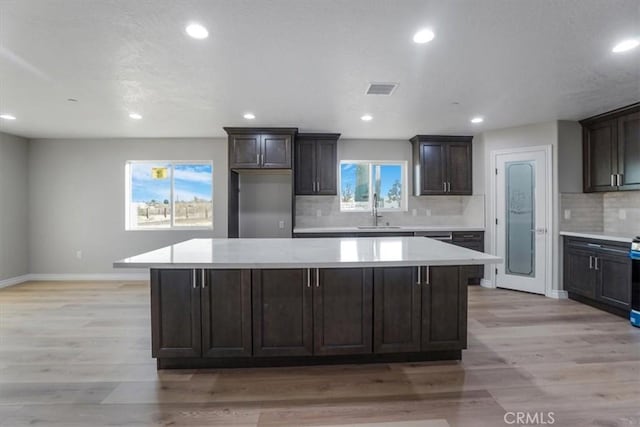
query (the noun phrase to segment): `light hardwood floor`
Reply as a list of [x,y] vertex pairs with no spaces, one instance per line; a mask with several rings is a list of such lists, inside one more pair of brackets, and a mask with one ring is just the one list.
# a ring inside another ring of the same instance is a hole
[[150,354],[149,289],[146,283],[39,283],[28,283],[0,290],[0,425],[13,427],[25,425],[77,427],[110,425],[127,426],[168,425],[176,426],[271,425],[340,425],[422,427],[473,426],[505,426],[504,416],[507,411],[554,412],[555,426],[640,426],[640,329],[631,328],[628,321],[571,301],[558,301],[528,294],[475,287],[469,289],[469,349],[463,352],[463,362],[444,362],[217,370],[178,370],[157,372]]

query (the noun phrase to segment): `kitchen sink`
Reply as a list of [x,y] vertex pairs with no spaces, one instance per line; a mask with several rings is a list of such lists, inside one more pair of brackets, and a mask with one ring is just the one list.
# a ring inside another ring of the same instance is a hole
[[359,226],[356,228],[361,229],[373,230],[380,229],[399,229],[402,227],[398,226]]

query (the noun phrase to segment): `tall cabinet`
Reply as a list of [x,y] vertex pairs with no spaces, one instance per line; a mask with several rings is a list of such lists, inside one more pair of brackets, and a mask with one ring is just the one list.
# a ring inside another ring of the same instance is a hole
[[295,195],[337,195],[337,144],[340,134],[334,133],[310,133],[306,134],[298,134],[296,138],[295,147]]
[[586,119],[580,122],[583,128],[583,176],[584,192],[600,192],[611,191],[640,190],[640,103],[637,103],[611,112]]

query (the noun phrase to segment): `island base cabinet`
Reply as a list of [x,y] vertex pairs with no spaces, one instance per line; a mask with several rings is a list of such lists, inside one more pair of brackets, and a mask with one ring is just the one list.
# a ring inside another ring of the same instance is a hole
[[152,356],[158,358],[187,357],[201,357],[202,351],[201,328],[201,294],[196,271],[191,269],[152,269],[151,274],[151,283],[150,287],[151,295],[152,345]]
[[466,348],[467,340],[467,283],[469,274],[473,274],[473,266],[468,267],[448,266],[424,267],[421,275],[422,301],[422,351],[437,350],[457,350]]
[[388,353],[419,352],[421,345],[421,288],[417,281],[417,270],[422,267],[398,267],[394,268],[374,268],[374,353]]
[[203,357],[239,357],[252,355],[251,318],[251,270],[198,270],[202,278],[201,290]]
[[287,269],[283,270],[253,270],[252,274],[253,308],[253,330],[254,356],[307,356],[313,354],[312,303],[311,273],[309,269]]
[[340,269],[315,269],[316,277],[314,289],[314,355],[368,354],[372,352],[372,291],[373,273],[371,268],[342,268]]

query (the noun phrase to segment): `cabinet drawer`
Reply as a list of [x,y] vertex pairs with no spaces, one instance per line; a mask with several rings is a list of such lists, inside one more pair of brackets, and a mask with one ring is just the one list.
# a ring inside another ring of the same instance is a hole
[[454,232],[452,237],[454,242],[459,241],[482,241],[484,233],[482,232]]

